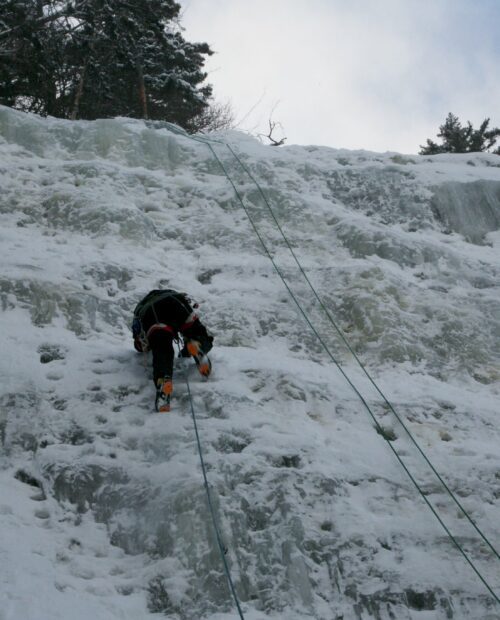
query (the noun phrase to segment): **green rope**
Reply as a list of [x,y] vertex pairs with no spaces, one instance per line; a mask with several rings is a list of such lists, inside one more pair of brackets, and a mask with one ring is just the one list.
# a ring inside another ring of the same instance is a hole
[[232,148],[226,144],[227,147],[243,169],[255,184],[267,207],[276,225],[300,271],[312,292],[328,319],[368,379],[382,398],[403,428],[416,448],[460,510],[498,559],[500,559],[500,555],[495,548],[475,523],[451,490],[413,436],[411,432],[408,428],[391,403],[372,378],[331,315],[310,280],[299,261],[272,208],[260,185]]
[[189,381],[186,369],[185,378],[190,405],[190,409],[194,427],[201,466],[208,505],[215,533],[220,554],[230,591],[234,599],[241,620],[245,620],[243,614],[227,561],[226,556],[227,551],[222,541],[222,538],[211,496],[205,463],[202,450],[201,443],[193,401]]
[[304,319],[321,344],[328,355],[362,402],[372,419],[378,431],[385,440],[398,461],[414,485],[429,508],[443,528],[455,546],[470,566],[480,580],[495,600],[500,604],[500,599],[495,593],[492,588],[476,567],[472,561],[436,511],[398,453],[392,445],[391,441],[386,438],[382,428],[367,402],[348,376],[344,371],[314,326],[301,306],[271,254],[256,226],[254,221],[244,203],[233,181],[229,175],[224,165],[215,152],[212,146],[208,142],[208,146],[221,167],[233,188],[236,195],[249,220],[249,221],[265,252]]
[[[193,140],[207,145],[232,187],[265,253],[268,257],[302,316],[319,341],[330,358],[366,408],[378,431],[385,440],[394,455],[425,502],[457,549],[492,596],[500,605],[500,599],[482,575],[434,508],[400,456],[392,445],[391,441],[387,439],[379,422],[365,399],[342,368],[314,326],[301,306],[271,254],[232,179],[223,163],[216,153],[209,139],[191,136],[181,131],[174,132]],[[286,244],[305,279],[324,312],[370,381],[387,404],[407,433],[419,451],[454,501],[495,555],[500,558],[499,554],[470,517],[444,481],[420,447],[407,427],[371,377],[341,331],[338,327],[307,276],[274,213],[261,187],[230,146],[225,144],[228,149],[257,187],[267,206]]]

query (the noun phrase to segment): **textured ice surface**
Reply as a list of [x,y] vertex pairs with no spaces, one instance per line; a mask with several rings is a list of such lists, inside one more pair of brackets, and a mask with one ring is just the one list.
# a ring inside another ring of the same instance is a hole
[[[79,123],[40,119],[0,107],[1,319],[2,338],[0,416],[2,498],[0,502],[0,555],[2,620],[147,618],[158,612],[176,620],[236,618],[209,518],[184,377],[189,376],[213,498],[236,587],[247,619],[496,619],[499,613],[492,598],[444,533],[401,468],[359,400],[309,328],[281,282],[208,146],[177,134],[163,125],[122,119]],[[224,136],[260,184],[292,246],[329,312],[453,491],[491,541],[498,545],[500,481],[498,417],[500,329],[500,157],[485,154],[423,158],[309,147],[266,148],[247,136],[231,132]],[[222,143],[214,144],[277,267],[331,352],[371,406],[384,432],[442,517],[499,596],[498,562],[446,494],[325,316],[289,253],[259,191]],[[204,384],[190,365],[177,360],[173,411],[167,416],[154,415],[150,362],[130,348],[129,323],[133,307],[144,293],[158,285],[187,291],[201,303],[202,317],[216,335],[213,377]],[[36,591],[47,593],[42,601],[31,602]]]

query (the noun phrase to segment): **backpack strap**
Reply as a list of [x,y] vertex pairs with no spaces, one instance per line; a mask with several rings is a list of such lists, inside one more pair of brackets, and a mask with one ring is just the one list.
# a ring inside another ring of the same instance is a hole
[[174,297],[179,294],[176,291],[168,289],[169,290],[153,290],[142,300],[137,305],[134,311],[134,318],[138,318],[140,320],[146,311],[151,307],[156,318],[154,310],[154,305],[158,302],[169,297]]

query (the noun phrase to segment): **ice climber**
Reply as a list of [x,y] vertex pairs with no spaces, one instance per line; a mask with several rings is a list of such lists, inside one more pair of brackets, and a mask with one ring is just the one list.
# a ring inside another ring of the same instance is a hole
[[139,352],[153,351],[153,377],[156,389],[155,407],[158,412],[170,412],[170,400],[173,389],[172,381],[174,354],[173,341],[182,337],[183,347],[179,354],[182,357],[193,357],[201,376],[208,377],[211,371],[211,363],[206,354],[212,349],[213,338],[194,312],[198,305],[193,303],[186,294],[171,289],[166,290],[151,290],[135,307],[132,328],[135,349]]

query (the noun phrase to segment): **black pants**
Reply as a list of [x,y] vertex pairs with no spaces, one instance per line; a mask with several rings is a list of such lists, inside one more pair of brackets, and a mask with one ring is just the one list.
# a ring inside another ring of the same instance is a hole
[[153,357],[153,378],[156,387],[158,378],[172,377],[173,371],[174,350],[173,345],[173,336],[168,332],[159,330],[153,333],[149,339],[149,344],[151,348]]
[[[153,359],[153,378],[156,387],[158,378],[172,377],[173,373],[174,351],[173,340],[173,336],[169,331],[159,330],[152,333],[149,339],[149,344],[152,351]],[[196,340],[200,342],[202,353],[207,354],[212,348],[213,337],[208,334],[206,328],[198,319],[193,325],[185,330],[182,334],[185,341]]]

